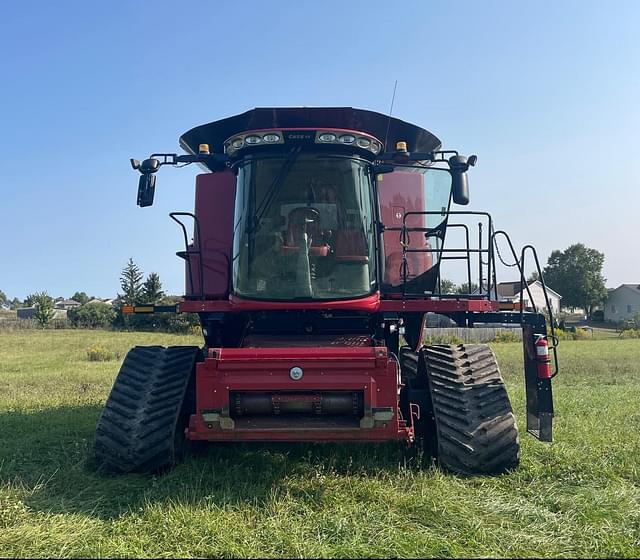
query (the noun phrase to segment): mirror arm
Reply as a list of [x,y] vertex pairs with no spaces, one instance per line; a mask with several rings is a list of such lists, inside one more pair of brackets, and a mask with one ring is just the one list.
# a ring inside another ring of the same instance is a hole
[[139,179],[137,201],[138,206],[144,207],[153,205],[156,182],[156,174],[162,165],[172,165],[196,163],[204,163],[212,172],[221,171],[227,168],[229,160],[226,155],[205,153],[189,155],[178,155],[174,153],[161,153],[157,154],[153,154],[147,159],[142,162],[134,159],[129,160],[133,169],[139,171],[141,175]]

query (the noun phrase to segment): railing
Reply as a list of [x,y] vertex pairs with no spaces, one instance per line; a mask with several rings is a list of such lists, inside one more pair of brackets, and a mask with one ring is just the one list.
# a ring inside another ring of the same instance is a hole
[[[469,211],[450,211],[444,213],[440,211],[411,211],[405,213],[403,217],[403,225],[399,227],[385,227],[385,231],[399,231],[399,242],[402,247],[401,281],[401,291],[404,298],[423,298],[427,295],[436,295],[441,298],[491,299],[492,288],[497,296],[495,274],[495,257],[492,243],[487,242],[485,247],[483,229],[493,232],[493,221],[491,215],[485,212]],[[439,270],[436,282],[438,289],[437,293],[429,294],[422,292],[412,292],[407,289],[409,269],[407,256],[412,253],[430,253],[438,256],[439,263],[448,260],[462,260],[466,262],[467,286],[471,289],[472,279],[472,255],[478,255],[478,289],[473,293],[442,294],[441,277]],[[449,216],[481,216],[486,223],[478,222],[478,248],[471,248],[469,227],[462,223],[449,223]],[[465,246],[461,248],[444,248],[446,229],[458,228],[463,229],[465,237]],[[414,216],[437,216],[442,217],[442,221],[437,227],[419,226],[411,226],[406,224]],[[434,238],[439,241],[439,247],[429,247],[411,248],[411,232],[418,232],[424,235],[427,241]],[[483,261],[482,255],[486,255],[486,262]],[[486,286],[484,281],[486,277]]]
[[[434,297],[442,298],[491,299],[498,299],[496,265],[496,254],[503,265],[518,268],[520,280],[518,293],[522,294],[526,291],[534,313],[540,313],[525,276],[525,262],[528,253],[533,259],[537,275],[542,287],[550,327],[549,346],[553,354],[554,368],[553,377],[558,373],[557,345],[559,341],[555,335],[555,323],[553,310],[536,250],[532,245],[527,245],[522,248],[519,258],[507,233],[502,230],[494,231],[492,216],[486,212],[468,211],[425,211],[421,212],[411,211],[404,214],[402,227],[387,227],[384,231],[400,231],[399,242],[402,248],[401,278],[402,282],[401,291],[404,299]],[[411,292],[407,289],[409,270],[408,255],[412,253],[428,253],[438,255],[437,283],[438,293]],[[478,289],[474,293],[460,294],[443,294],[440,263],[447,260],[466,260],[467,285],[470,289],[472,282],[472,255],[478,255]],[[464,223],[448,223],[450,216],[479,216],[485,220],[478,222],[478,248],[470,248],[470,228]],[[461,228],[464,232],[465,245],[461,248],[445,248],[446,231],[452,228]],[[437,227],[407,225],[413,216],[438,216],[443,219]],[[437,247],[429,247],[411,248],[411,232],[422,233],[427,241],[432,237],[438,240]],[[500,235],[505,238],[513,259],[513,263],[507,263],[502,257],[498,248],[497,239]],[[520,323],[524,324],[523,315],[525,311],[521,295],[520,316]]]
[[[200,244],[202,239],[200,231],[200,225],[197,217],[193,213],[185,212],[170,212],[169,217],[177,223],[181,227],[185,245],[185,251],[180,251],[175,254],[187,262],[189,283],[191,291],[191,298],[204,299],[204,280],[203,259]],[[194,239],[194,249],[189,249],[188,235],[185,224],[176,217],[181,216],[191,217],[194,221],[196,232],[196,239]],[[198,255],[199,294],[195,293],[193,278],[193,271],[191,255]]]

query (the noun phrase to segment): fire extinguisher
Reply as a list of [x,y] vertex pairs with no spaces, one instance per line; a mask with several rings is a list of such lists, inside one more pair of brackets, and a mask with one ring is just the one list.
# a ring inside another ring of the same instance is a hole
[[543,335],[539,335],[535,343],[537,366],[537,374],[539,379],[550,379],[552,376],[551,362],[547,338]]

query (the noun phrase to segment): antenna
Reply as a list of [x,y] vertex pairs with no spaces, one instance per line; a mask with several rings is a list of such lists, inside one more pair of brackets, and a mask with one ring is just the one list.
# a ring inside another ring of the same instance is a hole
[[387,150],[387,144],[389,131],[392,112],[396,93],[397,83],[398,83],[397,78],[395,81],[392,98],[389,113],[387,126],[384,143],[385,149],[386,152]]

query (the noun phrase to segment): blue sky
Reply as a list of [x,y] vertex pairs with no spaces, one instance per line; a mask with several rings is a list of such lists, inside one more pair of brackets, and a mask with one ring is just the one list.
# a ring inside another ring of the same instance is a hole
[[194,169],[162,170],[154,207],[141,209],[135,205],[137,177],[127,161],[157,151],[178,151],[178,136],[193,126],[262,106],[353,106],[387,113],[395,79],[399,81],[393,115],[433,131],[446,147],[479,155],[471,176],[472,209],[491,211],[499,228],[508,230],[517,245],[534,242],[544,263],[550,252],[579,241],[606,253],[604,272],[608,286],[640,281],[640,262],[633,249],[640,239],[640,158],[637,138],[640,128],[640,2],[430,2],[245,1],[241,2],[4,2],[0,24],[0,255],[0,288],[11,298],[39,290],[68,297],[78,289],[103,298],[117,293],[120,270],[132,256],[145,272],[158,271],[168,293],[183,292],[183,264],[173,253],[182,248],[179,229],[166,215],[173,210],[192,210]]

